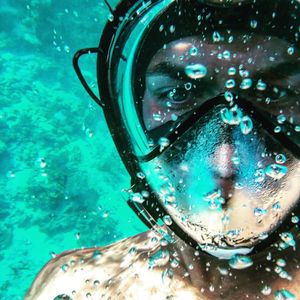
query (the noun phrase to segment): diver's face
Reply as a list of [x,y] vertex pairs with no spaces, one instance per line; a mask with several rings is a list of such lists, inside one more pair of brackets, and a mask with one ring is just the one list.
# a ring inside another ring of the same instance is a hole
[[289,150],[280,145],[274,136],[270,134],[251,116],[251,112],[235,106],[231,100],[238,95],[240,102],[244,99],[251,102],[256,108],[277,120],[274,125],[274,130],[282,130],[286,123],[291,123],[293,130],[300,122],[299,96],[300,86],[298,50],[293,48],[285,41],[275,37],[258,35],[252,36],[239,32],[219,32],[221,39],[215,35],[215,40],[210,36],[204,39],[196,36],[183,38],[170,43],[156,53],[149,64],[146,75],[146,87],[143,100],[143,120],[146,128],[157,137],[165,138],[168,134],[168,124],[188,117],[189,113],[199,107],[209,99],[226,92],[224,104],[217,105],[204,113],[184,135],[152,162],[144,165],[143,169],[150,183],[168,212],[185,231],[201,244],[210,244],[220,247],[251,247],[274,230],[296,204],[299,198],[300,163]]

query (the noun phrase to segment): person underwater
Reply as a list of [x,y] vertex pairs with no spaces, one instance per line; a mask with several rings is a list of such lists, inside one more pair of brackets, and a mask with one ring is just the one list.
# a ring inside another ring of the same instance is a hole
[[[189,0],[167,0],[139,1],[123,0],[114,9],[110,8],[113,17],[106,24],[98,47],[79,50],[74,57],[74,69],[87,92],[102,107],[117,149],[132,179],[128,203],[150,230],[109,246],[65,252],[50,261],[40,272],[24,299],[56,300],[61,299],[183,299],[187,300],[198,299],[300,299],[299,205],[300,191],[300,69],[299,50],[300,28],[300,2],[295,0]],[[97,73],[100,98],[90,89],[79,68],[78,62],[81,56],[89,53],[98,54]]]

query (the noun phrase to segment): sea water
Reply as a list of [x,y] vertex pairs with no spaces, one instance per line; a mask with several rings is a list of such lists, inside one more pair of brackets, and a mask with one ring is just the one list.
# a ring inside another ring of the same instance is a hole
[[[106,245],[120,239],[143,231],[145,228],[126,205],[127,196],[121,190],[130,186],[130,180],[118,156],[105,123],[101,109],[95,105],[83,89],[72,68],[72,56],[80,48],[97,46],[103,26],[110,12],[101,1],[95,0],[72,1],[36,0],[19,1],[15,0],[2,0],[0,8],[0,186],[0,299],[23,299],[26,291],[39,271],[47,261],[63,251],[77,248]],[[87,58],[82,58],[81,63],[88,83],[96,89],[95,58],[91,55]]]

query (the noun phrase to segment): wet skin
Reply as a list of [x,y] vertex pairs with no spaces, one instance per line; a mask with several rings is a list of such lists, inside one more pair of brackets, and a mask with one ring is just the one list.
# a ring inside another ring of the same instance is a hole
[[[106,247],[79,250],[64,253],[50,261],[39,274],[27,294],[26,300],[32,299],[51,300],[60,295],[66,294],[72,299],[155,299],[159,300],[164,299],[228,299],[232,300],[249,299],[274,299],[274,291],[286,288],[297,297],[300,297],[300,252],[292,247],[282,250],[278,249],[279,242],[252,256],[253,265],[243,270],[236,270],[229,267],[228,260],[222,260],[201,252],[195,254],[195,250],[176,237],[174,243],[161,246],[160,242],[164,237],[159,233],[150,231]],[[236,43],[218,45],[191,37],[169,44],[166,50],[158,51],[150,63],[146,77],[146,89],[144,97],[143,116],[146,127],[150,130],[157,129],[172,118],[172,114],[176,113],[179,117],[207,99],[225,91],[224,84],[228,78],[227,69],[233,66],[238,70],[240,64],[244,65],[253,78],[258,66],[262,74],[266,73],[270,66],[269,56],[277,56],[274,68],[281,63],[296,62],[297,50],[293,56],[287,54],[288,43],[275,38],[270,41],[263,37],[257,36],[245,45],[241,40]],[[260,233],[266,228],[271,231],[277,226],[279,220],[289,217],[289,211],[299,200],[299,162],[289,153],[283,149],[288,160],[286,165],[291,169],[286,176],[287,185],[279,181],[268,181],[269,185],[261,186],[262,193],[252,190],[251,201],[259,202],[263,192],[272,190],[279,194],[282,187],[285,201],[281,203],[282,207],[278,214],[269,214],[261,220],[262,228],[257,225],[257,219],[253,215],[253,206],[247,209],[238,208],[241,204],[250,205],[247,196],[235,198],[230,205],[234,208],[231,216],[232,228],[249,226]],[[273,72],[273,76],[269,84],[288,91],[292,95],[287,99],[288,103],[275,100],[268,105],[261,101],[256,101],[258,92],[252,89],[238,92],[255,101],[257,106],[275,116],[282,111],[288,118],[293,116],[296,124],[300,121],[299,111],[295,115],[294,101],[298,94],[299,76],[295,76],[295,69],[289,69],[291,75],[284,72]],[[234,152],[233,146],[228,143],[221,143],[212,151],[211,161],[207,168],[214,167],[218,175],[213,178],[224,194],[234,193],[235,189],[228,175],[234,172],[231,158]],[[200,80],[192,81],[181,71],[190,63],[201,63],[207,67],[207,75]],[[174,89],[181,89],[187,81],[191,81],[196,87],[182,97],[175,98],[168,92]],[[288,279],[279,277],[276,261],[280,258],[285,259],[286,265],[283,269],[292,277]],[[217,60],[216,54],[225,50],[236,53],[236,58],[229,60]],[[150,268],[151,257],[161,250],[167,251],[157,265]],[[204,56],[197,57],[185,54],[195,45]],[[264,165],[275,161],[269,157],[252,156],[247,159],[261,160]],[[271,295],[264,295],[260,292],[265,284],[272,288]],[[151,115],[160,111],[163,116],[162,121],[155,121]],[[294,237],[297,245],[300,238],[298,229],[294,228]],[[240,85],[242,78],[235,74],[236,85]],[[174,276],[172,281],[165,270],[172,270]],[[255,59],[255,65],[248,62],[250,56]],[[172,107],[166,106],[166,101],[172,101]],[[257,131],[262,135],[259,141],[263,140],[265,132]],[[180,74],[172,72],[176,66]],[[213,213],[208,210],[207,217],[211,217]],[[282,149],[274,142],[275,149]],[[271,206],[276,201],[270,198]],[[247,156],[242,156],[240,160],[246,160]],[[215,229],[207,225],[208,231]],[[175,257],[178,261],[178,267],[174,262]]]
[[[87,299],[107,299],[115,300],[146,299],[153,300],[170,299],[205,300],[230,299],[234,300],[247,299],[274,299],[275,290],[287,289],[296,297],[300,297],[299,251],[295,251],[291,248],[281,251],[272,247],[253,257],[254,262],[253,266],[243,270],[235,270],[230,268],[227,260],[222,260],[203,254],[195,256],[195,250],[186,246],[181,240],[160,248],[159,241],[163,236],[150,231],[106,247],[95,248],[66,252],[50,261],[39,274],[27,294],[24,300],[51,300],[60,295],[68,295],[72,300]],[[283,279],[275,272],[276,262],[280,258],[286,259],[287,265],[284,269],[292,276],[292,280]],[[162,248],[164,251],[168,250],[170,255],[159,261],[159,265],[149,268],[149,259]],[[172,280],[166,277],[162,281],[162,273],[169,268],[175,273]],[[264,295],[260,292],[265,285],[271,286],[272,290],[270,296]],[[170,263],[175,257],[180,263],[175,267]],[[137,249],[135,253],[128,253],[133,246]],[[101,251],[102,257],[97,256],[97,250]],[[153,237],[157,238],[158,242],[153,241]],[[67,264],[67,268],[61,269]]]

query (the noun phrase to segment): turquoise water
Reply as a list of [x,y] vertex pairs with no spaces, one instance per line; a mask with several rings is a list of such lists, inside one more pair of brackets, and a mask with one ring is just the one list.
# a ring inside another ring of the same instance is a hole
[[[126,205],[127,194],[121,190],[129,187],[129,177],[120,160],[107,129],[101,109],[97,107],[83,90],[72,68],[72,56],[77,49],[98,45],[100,33],[109,13],[101,1],[95,0],[72,1],[32,0],[25,1],[1,0],[0,17],[1,34],[0,45],[0,93],[1,97],[0,124],[0,191],[1,195],[0,206],[0,261],[1,266],[0,279],[0,299],[23,299],[25,293],[39,270],[54,254],[69,249],[108,244],[146,229]],[[95,84],[94,59],[90,57],[81,61],[89,82]]]

